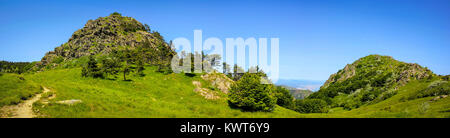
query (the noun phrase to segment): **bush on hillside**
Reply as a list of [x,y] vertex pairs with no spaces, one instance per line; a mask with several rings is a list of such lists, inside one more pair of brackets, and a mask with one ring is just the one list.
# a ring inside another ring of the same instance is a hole
[[294,97],[291,95],[289,90],[281,86],[276,86],[273,91],[275,94],[276,99],[277,97],[277,104],[283,107],[290,109],[292,109],[293,105],[293,103]]
[[250,73],[245,73],[240,80],[235,83],[231,88],[229,95],[229,103],[233,106],[240,108],[246,111],[272,111],[276,103],[276,98],[272,94],[272,85],[262,84],[260,82],[260,78],[258,75]]
[[100,68],[98,67],[97,62],[94,58],[93,56],[89,56],[89,60],[87,64],[83,67],[82,72],[82,76],[85,77],[102,78],[104,78],[104,74],[102,73]]

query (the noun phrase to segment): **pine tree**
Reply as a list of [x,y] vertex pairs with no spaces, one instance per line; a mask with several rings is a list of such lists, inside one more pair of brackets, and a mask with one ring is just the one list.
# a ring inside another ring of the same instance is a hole
[[117,75],[119,73],[120,69],[120,61],[115,57],[109,57],[103,60],[102,61],[102,72],[103,72],[107,75]]
[[90,57],[89,55],[89,60],[85,67],[82,70],[82,76],[85,77],[103,78],[104,78],[104,76],[100,68],[98,67],[97,62],[92,55]]

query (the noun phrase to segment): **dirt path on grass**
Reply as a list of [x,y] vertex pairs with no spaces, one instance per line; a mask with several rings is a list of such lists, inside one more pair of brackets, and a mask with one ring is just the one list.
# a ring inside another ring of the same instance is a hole
[[33,112],[32,107],[33,103],[37,101],[41,98],[42,94],[49,92],[50,90],[45,87],[43,87],[43,92],[35,95],[35,96],[22,102],[17,105],[6,106],[1,109],[9,114],[10,114],[9,118],[31,118],[36,117],[36,114]]

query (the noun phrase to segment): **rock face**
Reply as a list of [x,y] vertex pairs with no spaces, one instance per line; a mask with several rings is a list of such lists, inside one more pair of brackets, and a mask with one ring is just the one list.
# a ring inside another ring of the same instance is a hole
[[408,82],[414,79],[418,80],[423,79],[430,77],[434,75],[430,70],[419,65],[414,63],[406,63],[398,61],[389,56],[371,55],[359,59],[351,64],[347,64],[344,68],[340,70],[336,73],[331,75],[321,88],[326,88],[332,84],[344,81],[354,77],[360,77],[361,79],[365,79],[375,78],[380,76],[385,75],[385,83],[390,82],[400,84],[397,86],[403,86]]
[[115,48],[126,47],[132,49],[138,46],[145,41],[150,43],[155,49],[157,44],[162,44],[166,47],[170,46],[165,42],[158,32],[151,33],[149,27],[130,17],[125,17],[118,13],[114,13],[106,17],[101,17],[95,20],[89,20],[82,29],[77,30],[66,43],[45,54],[41,61],[40,65],[46,65],[52,63],[56,59],[64,60],[102,53],[110,53],[114,47]]
[[221,73],[211,73],[203,75],[200,77],[205,80],[210,82],[213,86],[217,88],[221,91],[227,94],[228,93],[232,83],[234,83],[234,81],[229,78],[225,75]]
[[198,93],[206,99],[212,100],[217,99],[219,99],[220,98],[217,93],[217,92],[206,88],[202,88],[202,86],[201,82],[197,81],[193,81],[192,83],[195,87],[194,92],[197,92]]

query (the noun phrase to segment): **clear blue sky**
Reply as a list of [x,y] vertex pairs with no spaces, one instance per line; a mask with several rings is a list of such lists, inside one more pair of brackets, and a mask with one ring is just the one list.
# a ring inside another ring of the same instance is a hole
[[193,29],[203,29],[203,38],[212,37],[217,37],[223,40],[228,37],[280,37],[280,78],[286,79],[326,80],[329,75],[336,72],[347,64],[369,54],[379,54],[392,56],[398,60],[415,63],[428,67],[437,74],[450,74],[450,0],[338,0],[320,1],[316,0],[302,1],[234,1],[227,0],[217,1],[200,0],[196,1],[135,1],[125,0],[121,1],[113,0],[97,1],[91,0],[65,1],[42,1],[0,0],[0,60],[17,61],[37,61],[47,52],[67,41],[73,32],[83,27],[87,20],[107,15],[116,11],[125,16],[131,16],[144,23],[149,24],[152,29],[159,31],[168,41],[177,37],[193,37]]

